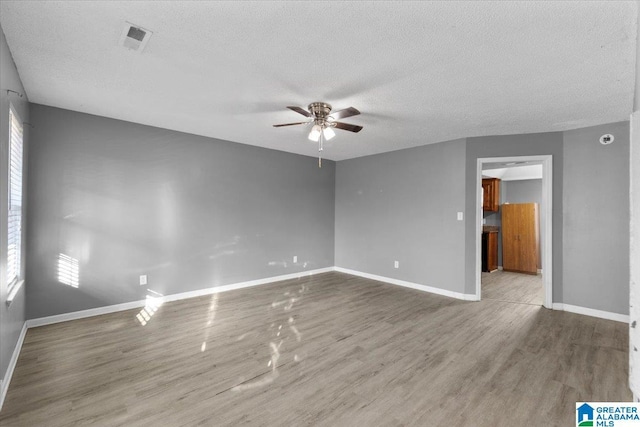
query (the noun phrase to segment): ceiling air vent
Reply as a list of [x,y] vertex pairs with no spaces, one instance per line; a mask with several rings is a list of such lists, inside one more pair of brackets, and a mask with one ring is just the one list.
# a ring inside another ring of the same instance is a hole
[[149,39],[152,34],[152,32],[134,24],[127,22],[126,21],[123,31],[121,35],[119,44],[124,47],[138,52],[142,52],[146,45]]

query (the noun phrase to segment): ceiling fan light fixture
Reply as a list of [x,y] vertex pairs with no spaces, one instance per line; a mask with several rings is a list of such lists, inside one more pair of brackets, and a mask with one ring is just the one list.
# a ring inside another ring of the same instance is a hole
[[317,142],[319,141],[322,130],[321,126],[316,124],[312,128],[310,133],[309,134],[308,139],[312,141]]
[[313,124],[311,131],[308,135],[308,139],[314,142],[318,143],[318,166],[321,167],[322,161],[323,143],[334,138],[336,134],[333,128],[356,133],[362,130],[362,126],[336,121],[333,120],[359,115],[361,113],[356,108],[350,107],[335,112],[331,115],[332,105],[322,102],[314,102],[308,105],[308,111],[300,107],[294,106],[286,106],[289,109],[310,119],[305,122],[278,124],[272,126],[277,127],[286,127],[294,125]]
[[335,135],[335,134],[334,130],[330,127],[325,127],[323,130],[323,134],[326,141],[331,140]]

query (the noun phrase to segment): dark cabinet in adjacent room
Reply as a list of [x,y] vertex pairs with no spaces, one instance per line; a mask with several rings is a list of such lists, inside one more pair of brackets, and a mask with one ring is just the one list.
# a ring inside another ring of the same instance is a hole
[[497,270],[498,266],[498,231],[488,231],[482,233],[482,272],[491,272]]

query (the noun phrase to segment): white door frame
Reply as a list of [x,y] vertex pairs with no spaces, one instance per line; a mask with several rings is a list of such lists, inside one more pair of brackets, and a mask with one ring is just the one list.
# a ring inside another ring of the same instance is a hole
[[553,244],[552,237],[553,210],[552,205],[552,155],[539,155],[535,156],[501,157],[483,158],[477,158],[476,189],[476,230],[475,234],[476,252],[476,266],[475,270],[476,284],[476,291],[475,296],[478,301],[481,300],[481,249],[482,223],[482,172],[483,164],[487,163],[508,162],[537,161],[541,161],[543,169],[542,186],[542,198],[541,209],[545,214],[544,244],[541,251],[543,272],[544,296],[543,306],[549,309],[553,308],[552,265],[553,255],[552,248]]

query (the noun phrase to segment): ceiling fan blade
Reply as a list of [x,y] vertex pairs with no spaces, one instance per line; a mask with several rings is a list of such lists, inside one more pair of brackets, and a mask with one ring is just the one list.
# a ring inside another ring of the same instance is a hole
[[349,131],[357,133],[358,132],[364,128],[362,126],[345,123],[339,122],[333,122],[332,125],[337,128],[340,129]]
[[287,108],[298,113],[307,117],[311,117],[311,114],[307,111],[300,107],[294,106],[288,106],[285,108]]
[[345,109],[330,113],[330,116],[334,118],[335,119],[340,119],[357,115],[361,114],[360,113],[360,111],[353,107],[350,107]]
[[297,122],[293,123],[281,124],[273,125],[273,127],[278,127],[291,126],[296,125],[307,124],[310,122]]

